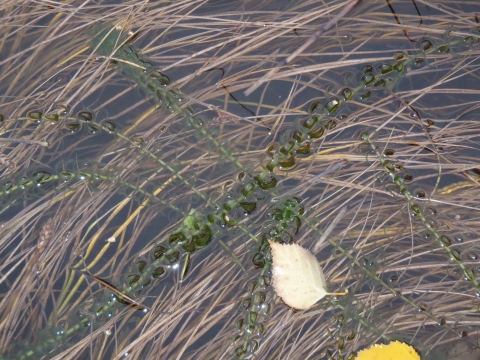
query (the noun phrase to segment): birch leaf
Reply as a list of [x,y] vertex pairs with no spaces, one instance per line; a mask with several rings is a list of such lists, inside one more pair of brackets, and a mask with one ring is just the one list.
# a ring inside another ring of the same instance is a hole
[[422,360],[418,354],[412,346],[398,341],[394,341],[387,345],[379,344],[373,344],[370,348],[360,351],[355,359],[356,360]]
[[309,308],[329,293],[325,289],[326,282],[323,272],[315,256],[308,250],[296,244],[286,245],[282,245],[269,241],[273,259],[273,285],[276,292],[289,307],[302,310]]

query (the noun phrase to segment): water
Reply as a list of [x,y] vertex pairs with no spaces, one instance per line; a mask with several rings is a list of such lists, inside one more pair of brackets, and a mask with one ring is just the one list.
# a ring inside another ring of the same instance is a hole
[[[243,92],[262,78],[345,6],[345,2],[283,2],[220,1],[179,3],[124,1],[64,5],[20,4],[3,9],[2,42],[0,46],[2,137],[1,147],[0,346],[5,359],[41,358],[284,359],[353,359],[356,352],[376,343],[400,340],[412,345],[426,359],[465,359],[476,356],[478,323],[478,182],[480,178],[478,135],[478,28],[475,1],[440,1],[427,5],[409,1],[361,3],[292,62],[275,72],[249,96]],[[269,240],[284,243],[294,242],[313,250],[323,269],[330,292],[348,291],[348,295],[323,299],[307,311],[292,311],[277,297],[271,284]],[[321,246],[315,244],[333,220],[339,221]],[[99,279],[83,277],[69,268],[87,269]],[[121,292],[152,310],[138,311]]]

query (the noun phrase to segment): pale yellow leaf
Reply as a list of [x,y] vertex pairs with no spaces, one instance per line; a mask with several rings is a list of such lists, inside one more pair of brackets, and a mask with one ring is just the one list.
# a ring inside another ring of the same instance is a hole
[[326,283],[323,272],[315,256],[308,250],[296,244],[286,245],[281,245],[270,241],[273,261],[273,285],[276,292],[289,307],[302,310],[310,308],[319,300],[328,294],[325,288]]

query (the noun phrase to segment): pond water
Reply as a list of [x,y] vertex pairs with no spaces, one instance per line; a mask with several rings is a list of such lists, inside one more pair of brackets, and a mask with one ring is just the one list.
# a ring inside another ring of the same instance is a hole
[[[422,359],[475,359],[479,358],[480,264],[480,96],[479,7],[477,1],[364,0],[340,16],[336,16],[354,1],[142,1],[70,1],[52,2],[11,2],[1,5],[0,81],[0,359],[355,359],[358,352],[372,345],[400,341],[411,345]],[[324,271],[327,291],[348,294],[324,297],[308,310],[292,309],[276,294],[269,241],[285,244],[296,243],[312,251]],[[304,50],[295,52],[319,29],[326,27]]]

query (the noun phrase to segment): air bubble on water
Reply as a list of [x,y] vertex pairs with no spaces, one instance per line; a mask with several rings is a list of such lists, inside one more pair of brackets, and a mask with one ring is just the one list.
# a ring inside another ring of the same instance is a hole
[[66,84],[68,81],[68,77],[64,74],[57,74],[59,75],[55,76],[54,81],[56,84],[61,85]]
[[353,36],[349,33],[342,33],[344,34],[340,34],[340,39],[342,43],[349,43],[353,40]]
[[422,312],[427,310],[428,309],[428,305],[424,302],[420,302],[418,305],[418,311],[421,311]]
[[418,189],[414,191],[414,197],[420,199],[422,199],[426,197],[426,192],[422,189]]
[[469,254],[468,252],[468,257],[469,259],[474,261],[478,260],[478,254],[475,252],[470,252]]

